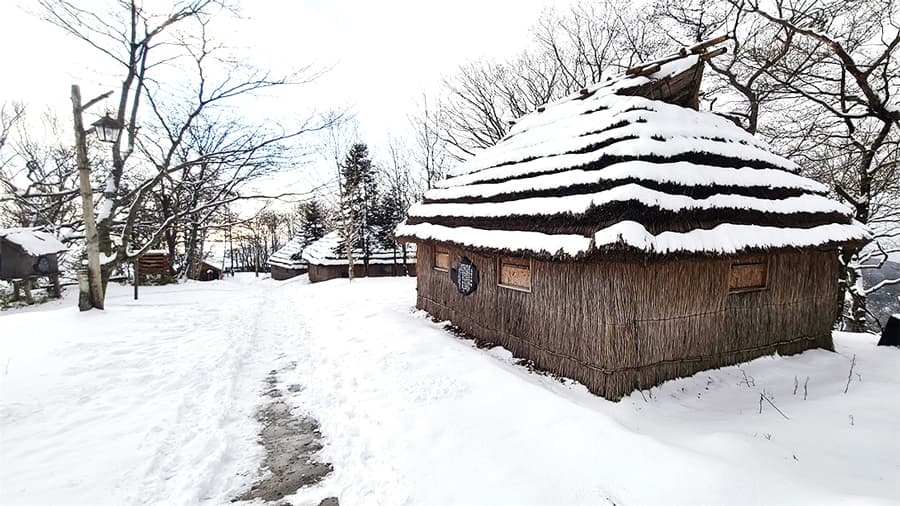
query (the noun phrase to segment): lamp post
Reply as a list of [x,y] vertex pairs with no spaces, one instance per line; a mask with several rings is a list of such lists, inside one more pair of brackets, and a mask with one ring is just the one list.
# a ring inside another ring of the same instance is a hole
[[[79,308],[83,311],[93,308],[104,309],[104,295],[99,247],[99,237],[94,212],[93,194],[90,182],[90,167],[87,154],[86,139],[87,133],[84,129],[82,115],[85,110],[110,96],[112,91],[99,96],[82,105],[79,85],[73,85],[71,89],[76,147],[76,155],[79,174],[79,183],[85,232],[88,268],[86,285],[89,291],[89,297],[80,297]],[[103,142],[115,142],[123,125],[113,119],[106,116],[93,124],[91,131],[96,131]],[[79,283],[80,289],[84,291],[86,283]]]

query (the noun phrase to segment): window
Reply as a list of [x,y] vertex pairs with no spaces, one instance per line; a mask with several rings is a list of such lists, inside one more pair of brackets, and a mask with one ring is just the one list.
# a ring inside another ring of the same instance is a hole
[[524,291],[531,291],[531,269],[530,260],[521,258],[501,257],[499,261],[499,286]]
[[767,288],[768,268],[767,259],[764,257],[752,257],[736,261],[731,264],[729,282],[729,292],[742,292],[759,290],[763,290]]
[[450,255],[448,250],[440,248],[435,248],[434,261],[433,269],[441,271],[449,271],[450,267]]

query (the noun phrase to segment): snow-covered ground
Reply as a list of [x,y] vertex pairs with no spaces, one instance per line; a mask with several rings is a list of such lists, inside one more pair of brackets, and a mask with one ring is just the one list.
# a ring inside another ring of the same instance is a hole
[[[255,414],[268,371],[278,368],[280,381],[305,387],[286,398],[299,411],[319,419],[325,440],[322,458],[336,469],[321,483],[288,498],[294,504],[313,504],[333,494],[345,505],[676,504],[900,504],[900,350],[875,347],[875,336],[836,334],[837,353],[810,351],[799,356],[764,358],[745,365],[706,372],[612,403],[591,395],[581,386],[528,372],[501,349],[486,350],[451,335],[414,309],[415,279],[336,280],[309,286],[304,277],[283,283],[241,276],[227,281],[142,289],[141,301],[132,301],[127,287],[113,287],[107,311],[78,314],[73,301],[0,315],[0,504],[225,504],[257,478],[263,451],[257,443]],[[760,393],[764,392],[784,416],[765,401],[760,415]],[[853,355],[856,359],[848,392],[844,394]]]

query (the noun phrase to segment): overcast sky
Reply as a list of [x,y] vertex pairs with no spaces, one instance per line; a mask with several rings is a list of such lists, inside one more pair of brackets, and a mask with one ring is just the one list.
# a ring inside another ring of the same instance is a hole
[[[466,60],[482,57],[503,58],[521,49],[528,43],[529,31],[543,9],[558,2],[550,0],[392,0],[388,1],[354,0],[244,0],[241,10],[242,18],[228,32],[228,42],[256,65],[284,71],[309,64],[332,68],[326,75],[308,86],[293,88],[279,96],[280,111],[302,114],[310,109],[348,108],[357,114],[362,138],[377,148],[389,134],[401,135],[408,124],[406,119],[423,91],[436,89],[442,76],[449,73]],[[4,73],[0,81],[0,101],[22,100],[33,110],[51,106],[69,117],[69,85],[79,83],[86,98],[116,87],[118,81],[106,59],[101,54],[26,11],[38,8],[31,1],[1,0],[0,5],[0,36]],[[103,4],[104,0],[79,0],[82,5]],[[147,0],[148,9],[155,2]]]

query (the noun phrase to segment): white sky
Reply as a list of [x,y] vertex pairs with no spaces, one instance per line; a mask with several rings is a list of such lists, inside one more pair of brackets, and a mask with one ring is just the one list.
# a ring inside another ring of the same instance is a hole
[[[349,108],[356,114],[362,139],[369,144],[376,156],[389,135],[400,136],[406,133],[407,119],[423,91],[437,89],[442,76],[453,72],[458,65],[474,57],[504,58],[527,46],[531,28],[544,8],[565,0],[393,0],[389,1],[355,0],[245,0],[240,12],[244,18],[231,27],[227,19],[228,44],[240,50],[254,65],[285,71],[310,64],[332,68],[326,75],[307,86],[290,88],[277,96],[277,114],[302,117],[311,109]],[[119,78],[109,72],[116,69],[100,53],[25,11],[39,8],[31,0],[0,0],[0,37],[4,74],[0,79],[0,101],[22,100],[35,112],[51,106],[64,121],[70,115],[69,86],[80,83],[85,100],[118,85]],[[106,0],[79,0],[80,5],[103,4]],[[162,0],[146,0],[147,7]]]

